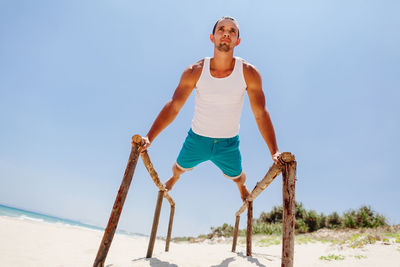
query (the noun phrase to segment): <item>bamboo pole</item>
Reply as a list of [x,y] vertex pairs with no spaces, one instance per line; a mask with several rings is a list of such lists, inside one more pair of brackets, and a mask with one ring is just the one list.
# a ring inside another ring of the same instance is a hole
[[147,258],[151,258],[152,256],[153,251],[156,237],[159,220],[162,204],[163,197],[164,195],[164,191],[160,190],[158,194],[158,195],[155,212],[154,215],[152,229],[147,252],[146,257]]
[[234,231],[233,237],[232,252],[235,252],[236,250],[237,240],[238,232],[239,222],[240,220],[240,216],[236,216],[235,226]]
[[172,230],[173,222],[175,207],[175,203],[171,197],[166,190],[165,185],[161,182],[157,173],[154,168],[147,151],[145,151],[141,153],[142,160],[152,179],[155,184],[159,189],[159,190],[164,192],[164,196],[168,201],[170,204],[170,216],[167,236],[166,243],[165,251],[169,251],[169,245],[170,243]]
[[145,151],[141,153],[141,157],[145,166],[149,173],[152,179],[155,184],[159,189],[159,190],[164,191],[164,197],[167,199],[171,206],[171,207],[176,205],[175,204],[173,200],[167,192],[165,186],[160,180],[158,175],[154,168],[147,151]]
[[281,267],[293,267],[294,257],[294,241],[295,219],[295,187],[296,165],[296,161],[292,161],[294,162],[286,163],[282,171],[283,181],[283,227],[282,256],[282,260]]
[[279,164],[274,164],[270,167],[268,171],[262,180],[258,182],[240,209],[236,212],[236,216],[238,216],[246,210],[248,203],[248,202],[252,201],[263,191],[269,186],[272,182],[282,171],[282,167],[285,163],[289,162],[294,161],[294,155],[293,155],[289,152],[284,152],[279,156],[278,161],[279,159]]
[[[238,221],[238,217],[248,208],[248,219],[247,232],[249,232],[250,225],[253,222],[249,220],[249,207],[251,202],[251,217],[252,215],[252,203],[255,198],[268,187],[277,176],[282,172],[283,168],[289,164],[293,164],[293,162],[296,167],[295,157],[289,152],[282,152],[278,159],[278,164],[273,164],[269,169],[267,173],[262,180],[258,182],[242,206],[236,213],[236,221]],[[232,252],[234,252],[236,248],[237,237],[238,231],[238,224],[235,223],[234,235],[233,239]],[[251,235],[247,235],[247,255],[250,256],[251,254]],[[292,233],[288,227],[287,231],[293,235],[289,235],[287,240],[292,240],[294,248],[294,229],[294,227]],[[292,170],[291,174],[294,178],[296,170],[294,166],[294,171]],[[293,190],[288,193],[293,194],[293,200],[294,198],[294,183],[293,186]],[[288,215],[294,220],[293,215]],[[291,249],[291,245],[287,248]]]
[[122,209],[128,192],[137,163],[142,143],[142,139],[138,134],[132,137],[133,143],[125,172],[116,198],[112,210],[108,223],[106,228],[96,257],[93,266],[96,267],[103,267],[108,252],[116,230]]
[[246,255],[248,256],[252,256],[252,229],[253,211],[253,201],[249,201],[247,210],[248,210],[247,226],[246,245]]
[[166,242],[165,251],[168,252],[169,250],[169,246],[171,238],[172,229],[173,221],[174,216],[175,206],[171,206],[170,213],[169,224],[168,228],[168,232]]

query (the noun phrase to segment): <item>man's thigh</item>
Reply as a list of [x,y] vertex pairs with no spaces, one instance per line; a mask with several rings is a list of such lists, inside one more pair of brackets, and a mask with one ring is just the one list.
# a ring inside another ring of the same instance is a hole
[[239,141],[238,137],[236,138],[231,138],[223,142],[217,143],[211,160],[223,173],[223,174],[229,178],[234,179],[240,176],[242,172],[241,155],[239,148]]
[[187,136],[180,152],[177,159],[177,164],[181,169],[188,170],[193,168],[200,163],[209,160],[211,156],[212,148],[212,142],[206,138],[198,136],[190,130]]

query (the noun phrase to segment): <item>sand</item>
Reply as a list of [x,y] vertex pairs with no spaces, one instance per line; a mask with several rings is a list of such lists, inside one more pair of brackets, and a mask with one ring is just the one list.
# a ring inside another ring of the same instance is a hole
[[[0,266],[14,267],[47,266],[92,266],[99,245],[103,234],[102,231],[51,223],[6,217],[0,217]],[[253,244],[253,257],[245,257],[246,246],[239,241],[236,254],[231,252],[231,240],[205,241],[197,243],[181,242],[171,242],[170,247],[170,252],[164,252],[165,241],[157,239],[152,259],[145,259],[149,237],[138,237],[116,234],[106,260],[105,266],[113,267],[138,266],[182,266],[186,267],[203,266],[239,267],[252,266],[280,266],[281,245],[259,246],[255,240]],[[306,244],[295,244],[295,266],[368,266],[372,267],[381,266],[400,267],[400,244],[391,240],[387,242],[380,241],[358,248],[322,242],[310,242]],[[328,261],[319,258],[323,255],[327,260],[331,254],[345,258]]]

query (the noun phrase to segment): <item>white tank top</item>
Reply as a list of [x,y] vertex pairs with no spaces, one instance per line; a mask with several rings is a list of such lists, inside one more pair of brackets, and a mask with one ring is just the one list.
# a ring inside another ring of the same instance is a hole
[[211,75],[210,70],[210,57],[205,57],[202,72],[196,84],[195,91],[195,105],[194,116],[192,122],[192,129],[196,134],[208,137],[217,138],[229,138],[238,135],[239,131],[239,126],[244,97],[247,86],[243,74],[243,59],[235,56],[235,65],[233,71],[229,76],[222,78],[216,78]]

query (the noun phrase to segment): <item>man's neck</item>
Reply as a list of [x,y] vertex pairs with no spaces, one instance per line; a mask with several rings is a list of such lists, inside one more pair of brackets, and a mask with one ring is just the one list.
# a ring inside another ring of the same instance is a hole
[[233,58],[233,50],[232,50],[229,52],[221,52],[215,49],[214,52],[214,56],[211,60],[211,66],[213,69],[222,71],[227,70],[232,68],[232,65],[234,61]]

